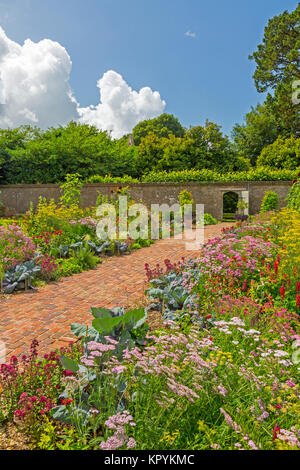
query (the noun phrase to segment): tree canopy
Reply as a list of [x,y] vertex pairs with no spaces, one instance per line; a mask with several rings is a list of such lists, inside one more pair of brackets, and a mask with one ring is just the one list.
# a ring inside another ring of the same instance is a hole
[[236,151],[242,156],[249,160],[255,166],[257,158],[265,147],[273,143],[277,138],[279,134],[279,125],[273,113],[271,113],[266,105],[258,105],[254,108],[252,108],[250,112],[246,114],[245,123],[241,125],[237,124],[233,127],[232,136]]
[[249,58],[255,60],[256,64],[256,68],[253,76],[257,90],[264,93],[269,87],[275,89],[281,82],[290,82],[296,79],[300,79],[300,59],[299,55],[300,43],[300,3],[292,13],[285,11],[281,14],[269,20],[268,24],[265,29],[262,44],[259,45],[257,49]]
[[155,134],[158,137],[168,137],[170,133],[177,137],[184,137],[185,130],[177,118],[176,118],[171,114],[166,114],[164,113],[156,118],[142,121],[134,127],[132,132],[135,145],[139,145],[141,143],[141,139],[151,133]]
[[257,166],[268,166],[273,168],[286,169],[294,169],[300,166],[300,139],[296,139],[293,135],[288,139],[284,139],[283,137],[279,136],[275,142],[268,146],[263,149],[257,161]]

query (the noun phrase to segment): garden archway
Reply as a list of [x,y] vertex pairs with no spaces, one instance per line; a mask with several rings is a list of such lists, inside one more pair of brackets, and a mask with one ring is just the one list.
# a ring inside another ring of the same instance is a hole
[[238,209],[239,196],[238,192],[232,191],[228,191],[223,193],[223,204],[222,219],[225,220],[233,220],[234,216]]

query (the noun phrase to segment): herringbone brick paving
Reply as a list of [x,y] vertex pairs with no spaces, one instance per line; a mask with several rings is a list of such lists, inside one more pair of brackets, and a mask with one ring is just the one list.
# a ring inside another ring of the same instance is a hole
[[[20,355],[28,351],[31,341],[35,338],[40,342],[40,352],[46,352],[56,347],[65,346],[72,338],[70,324],[74,322],[90,325],[93,318],[89,310],[91,306],[100,307],[129,306],[143,297],[146,286],[145,265],[146,261],[151,267],[158,263],[162,264],[166,258],[175,263],[182,257],[189,258],[197,257],[201,251],[187,251],[184,241],[171,239],[158,241],[152,246],[138,250],[127,256],[108,258],[103,264],[92,270],[86,271],[47,285],[35,291],[23,292],[0,299],[0,339],[6,350],[6,359],[13,355]],[[212,238],[220,234],[223,227],[233,224],[223,223],[215,226],[206,226],[205,231],[205,240]]]

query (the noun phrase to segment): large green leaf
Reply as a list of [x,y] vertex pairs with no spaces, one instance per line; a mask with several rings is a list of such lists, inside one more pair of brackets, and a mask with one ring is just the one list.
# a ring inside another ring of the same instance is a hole
[[102,318],[111,317],[111,313],[110,313],[109,309],[103,307],[95,308],[97,307],[93,307],[90,309],[92,314],[93,314],[94,318]]
[[90,340],[91,338],[95,339],[98,334],[98,331],[93,328],[89,326],[88,328],[84,325],[77,323],[72,323],[71,326],[71,330],[73,334],[80,338],[85,337],[87,336]]
[[113,328],[114,328],[120,324],[122,320],[122,317],[106,317],[104,318],[98,318],[94,319],[92,323],[94,328],[102,334],[107,334],[111,332]]
[[133,320],[134,328],[136,328],[141,324],[143,323],[143,319],[145,319],[145,312],[143,308],[139,308],[141,309],[134,309],[129,311],[124,315],[121,317],[123,325],[125,325]]
[[60,361],[62,365],[65,369],[75,373],[79,370],[79,366],[77,362],[75,360],[62,356],[60,356]]

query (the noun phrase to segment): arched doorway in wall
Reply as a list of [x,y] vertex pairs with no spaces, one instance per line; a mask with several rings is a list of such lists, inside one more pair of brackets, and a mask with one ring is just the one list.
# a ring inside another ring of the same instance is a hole
[[231,221],[235,220],[234,218],[236,211],[237,213],[239,198],[239,194],[236,192],[232,191],[228,191],[223,194],[223,221]]

